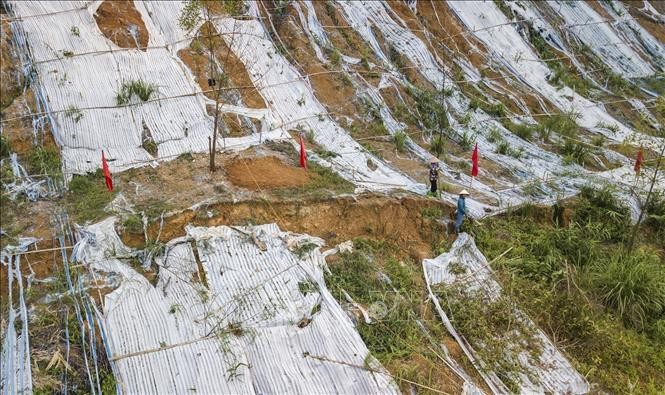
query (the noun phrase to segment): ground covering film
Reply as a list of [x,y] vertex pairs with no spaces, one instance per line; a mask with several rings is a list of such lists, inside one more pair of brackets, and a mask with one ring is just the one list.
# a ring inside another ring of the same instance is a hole
[[[62,147],[66,173],[82,173],[99,167],[100,149],[106,149],[112,172],[146,164],[155,159],[170,159],[186,152],[206,152],[213,119],[204,110],[211,101],[204,97],[190,70],[177,58],[177,51],[188,46],[193,35],[182,30],[176,22],[182,10],[182,2],[134,2],[149,34],[148,49],[121,49],[100,33],[93,16],[98,3],[68,2],[16,2],[9,5],[18,19],[11,24],[21,53],[24,69],[37,71],[37,95],[49,115],[58,144]],[[381,98],[381,90],[394,85],[410,86],[379,43],[380,38],[413,64],[431,85],[450,91],[449,104],[452,139],[474,137],[484,158],[511,175],[489,174],[482,164],[480,178],[476,180],[441,161],[444,178],[461,187],[471,187],[475,194],[468,200],[469,215],[479,217],[530,201],[544,203],[575,194],[582,184],[624,180],[632,165],[628,158],[613,152],[603,152],[623,167],[621,171],[591,172],[575,164],[562,164],[561,156],[516,136],[480,108],[469,112],[469,100],[452,79],[452,72],[432,49],[432,43],[417,36],[387,2],[340,2],[330,3],[341,10],[350,27],[354,28],[384,65],[378,89],[354,77],[356,92],[379,107],[381,119],[390,135],[402,130]],[[278,47],[279,41],[268,33],[266,17],[260,12],[260,3],[248,3],[249,18],[216,17],[214,26],[244,67],[269,108],[260,110],[225,104],[221,110],[261,120],[261,133],[221,140],[224,148],[243,148],[273,138],[287,137],[286,130],[300,130],[332,155],[324,159],[311,152],[311,157],[363,188],[373,190],[405,189],[423,194],[427,188],[364,149],[333,117],[315,95],[306,75],[300,74],[292,57]],[[578,124],[615,142],[642,145],[657,151],[663,139],[635,132],[608,114],[604,108],[566,87],[556,88],[547,81],[552,72],[493,2],[484,2],[481,8],[467,2],[450,2],[446,5],[488,49],[487,62],[499,62],[518,80],[551,101],[562,112],[579,113]],[[611,68],[630,68],[642,76],[658,68],[662,46],[633,20],[621,15],[620,5],[612,3],[616,18],[622,18],[616,28],[599,23],[577,27],[567,7],[579,8],[594,21],[601,17],[589,6],[551,4],[580,39],[604,34],[598,48],[589,44]],[[321,48],[331,45],[310,1],[293,5],[319,61],[327,62]],[[536,7],[522,2],[509,5],[548,33],[548,43],[566,52],[565,44]],[[123,83],[138,80],[155,85],[155,94],[145,102],[133,96],[128,105],[116,107],[115,98]],[[629,61],[612,52],[602,52],[607,41],[618,39],[641,56]],[[461,53],[456,63],[461,64],[467,78],[476,82],[480,73]],[[428,161],[428,151],[407,138],[407,147],[424,166]],[[519,156],[497,152],[497,142],[490,139],[492,129],[502,135],[499,140]],[[533,182],[539,184],[537,193],[526,196],[520,186]],[[156,155],[143,149],[146,138],[157,145]],[[342,54],[346,72],[358,59]],[[442,199],[454,203],[455,195],[443,192]],[[40,29],[45,23],[55,27],[46,34]],[[620,184],[626,196],[634,185]],[[471,121],[465,124],[457,119],[466,113]],[[643,103],[636,101],[633,105],[647,111]],[[382,37],[378,38],[369,26],[374,26]],[[481,178],[492,179],[491,185]]]
[[[178,49],[187,46],[189,40],[178,26],[177,21],[182,6],[181,2],[165,2],[158,4],[135,2],[149,33],[148,49],[122,49],[102,35],[93,16],[99,3],[69,1],[57,2],[29,2],[10,2],[11,11],[20,18],[11,23],[21,53],[31,55],[23,58],[23,68],[37,78],[36,94],[48,115],[56,141],[61,148],[65,172],[70,175],[88,172],[100,166],[101,149],[105,150],[112,171],[121,171],[132,167],[143,166],[155,159],[173,159],[185,152],[206,152],[214,120],[206,112],[206,102],[191,73],[176,56]],[[243,149],[264,139],[284,137],[281,128],[267,129],[266,125],[262,130],[266,133],[225,139],[225,147]],[[126,104],[120,104],[117,98],[124,84],[139,82],[153,91],[147,98],[131,94]],[[227,106],[221,110],[248,116],[269,123],[263,112],[243,107]],[[146,140],[156,144],[157,152],[150,153],[143,147]]]
[[378,362],[373,359],[347,316],[328,291],[323,279],[323,258],[319,251],[320,239],[280,231],[275,224],[239,228],[222,226],[210,228],[187,227],[187,236],[169,241],[156,261],[159,271],[154,285],[127,264],[134,252],[122,244],[114,229],[114,217],[80,230],[80,242],[75,246],[74,257],[100,275],[115,279],[117,288],[105,296],[99,320],[119,389],[131,393],[184,393],[192,390],[201,393],[398,393],[397,387]]
[[4,302],[6,296],[6,302],[9,309],[6,326],[0,330],[3,335],[2,350],[0,357],[0,393],[5,394],[32,393],[32,376],[30,352],[30,343],[28,333],[28,312],[25,301],[23,278],[21,267],[21,254],[38,240],[34,238],[21,238],[18,242],[18,246],[1,252],[0,257],[1,264],[6,267],[1,270],[6,270],[8,282],[7,294],[2,296]]
[[530,356],[527,348],[518,345],[525,340],[517,334],[510,340],[518,350],[516,355],[509,355],[507,351],[503,358],[512,358],[511,362],[520,365],[519,372],[508,379],[520,384],[509,389],[505,381],[496,374],[488,362],[477,358],[476,352],[467,339],[468,334],[457,332],[449,317],[451,312],[448,308],[451,303],[435,291],[437,286],[449,286],[460,285],[467,292],[479,292],[484,303],[493,303],[501,296],[502,288],[494,279],[488,262],[468,234],[462,232],[449,251],[433,259],[423,260],[423,269],[430,296],[447,329],[455,338],[476,367],[494,393],[509,393],[515,391],[522,393],[566,393],[579,394],[589,392],[590,388],[584,377],[580,375],[566,358],[531,320],[514,306],[509,313],[508,320],[519,321],[533,330],[531,334],[533,341],[539,343],[540,353],[537,357]]

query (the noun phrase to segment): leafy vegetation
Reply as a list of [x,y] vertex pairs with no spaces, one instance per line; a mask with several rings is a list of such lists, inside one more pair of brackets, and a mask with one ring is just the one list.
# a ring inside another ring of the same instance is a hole
[[31,174],[36,174],[47,175],[54,178],[61,177],[61,166],[60,155],[58,149],[53,147],[47,147],[39,146],[32,150],[29,157],[29,168]]
[[408,92],[411,97],[415,100],[417,109],[420,114],[420,119],[424,127],[431,131],[437,131],[441,129],[447,129],[449,126],[448,118],[442,103],[443,97],[442,93],[434,93],[414,87],[409,87]]
[[629,210],[615,198],[612,187],[599,188],[584,188],[576,200],[557,204],[554,210],[530,206],[484,221],[482,226],[473,226],[471,231],[479,247],[490,260],[513,248],[492,265],[503,286],[559,347],[565,348],[580,371],[604,390],[614,393],[627,392],[633,385],[635,392],[654,393],[665,385],[665,325],[665,266],[662,258],[653,248],[660,244],[658,223],[644,223],[639,244],[632,254],[625,253],[625,242],[631,229]]
[[153,94],[157,91],[157,86],[151,83],[148,83],[142,80],[133,80],[129,81],[123,82],[116,96],[116,101],[117,105],[125,105],[132,102],[135,97],[144,102],[149,100]]
[[66,205],[68,206],[70,214],[79,222],[99,220],[106,216],[104,209],[111,201],[115,197],[115,192],[111,193],[106,187],[101,169],[99,169],[94,173],[89,173],[83,176],[75,175],[69,183],[69,190],[66,195]]
[[[403,256],[398,246],[384,240],[354,239],[354,252],[341,254],[339,259],[330,265],[331,273],[326,275],[325,279],[333,295],[341,302],[345,301],[343,290],[348,293],[355,301],[368,308],[373,321],[369,325],[359,318],[357,326],[360,335],[372,354],[395,376],[403,391],[408,391],[411,387],[404,379],[435,388],[440,388],[449,383],[448,373],[440,358],[440,346],[435,342],[445,337],[445,331],[437,316],[423,308],[424,286],[422,275],[418,269],[420,265]],[[425,335],[423,330],[432,335],[432,341]],[[424,329],[419,326],[418,321],[423,324]]]
[[408,137],[406,133],[402,131],[397,131],[393,136],[393,142],[397,151],[402,152],[405,150],[407,138]]

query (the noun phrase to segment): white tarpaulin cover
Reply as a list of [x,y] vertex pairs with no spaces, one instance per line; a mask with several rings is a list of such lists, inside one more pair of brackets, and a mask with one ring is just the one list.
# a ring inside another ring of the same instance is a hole
[[128,264],[132,251],[122,243],[115,231],[113,217],[80,231],[81,238],[74,251],[77,260],[90,266],[93,271],[121,276],[119,287],[105,297],[100,321],[106,336],[109,355],[120,390],[127,393],[355,393],[398,393],[399,389],[378,362],[370,356],[368,350],[349,319],[327,289],[323,279],[322,257],[318,247],[308,252],[297,253],[304,244],[323,244],[320,239],[283,232],[274,224],[242,228],[218,227],[187,227],[187,236],[167,242],[163,255],[156,259],[159,270],[155,286]]
[[[464,333],[458,333],[452,325],[445,310],[446,304],[439,300],[437,295],[432,291],[432,287],[440,284],[451,285],[463,279],[465,287],[479,291],[490,300],[496,300],[502,292],[501,286],[495,281],[487,259],[477,248],[473,239],[467,233],[461,233],[449,251],[433,259],[424,259],[423,269],[430,296],[447,329],[455,338],[477,368],[494,393],[509,393],[508,389],[494,372],[487,371],[483,361],[477,360],[473,349],[464,337]],[[519,362],[523,372],[532,372],[532,375],[520,374],[520,393],[565,393],[580,394],[589,392],[589,385],[565,357],[546,336],[526,315],[515,308],[515,319],[519,319],[536,329],[536,336],[543,348],[537,362],[532,364],[526,355],[519,355]],[[460,271],[452,268],[453,265],[464,268]]]

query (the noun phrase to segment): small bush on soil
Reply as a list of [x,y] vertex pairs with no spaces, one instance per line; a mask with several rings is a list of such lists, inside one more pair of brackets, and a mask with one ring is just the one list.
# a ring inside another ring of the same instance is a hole
[[564,114],[556,114],[545,118],[539,131],[544,141],[548,141],[550,135],[553,132],[562,136],[575,137],[578,130],[578,126],[575,120],[578,116],[573,113],[566,113]]
[[639,250],[629,255],[615,255],[607,262],[599,261],[593,269],[592,280],[595,291],[601,301],[608,307],[615,310],[624,321],[635,328],[643,329],[648,321],[662,316],[665,311],[665,269],[662,265],[658,256],[643,250]]
[[125,105],[131,102],[134,97],[136,97],[144,102],[149,100],[153,94],[157,91],[157,86],[151,83],[148,83],[142,80],[131,80],[123,83],[120,88],[116,96],[116,103],[119,105]]
[[443,153],[444,149],[445,143],[444,139],[439,135],[436,135],[432,137],[429,149],[430,152],[434,153],[438,156],[439,156]]
[[402,152],[403,152],[406,146],[407,134],[402,131],[397,131],[393,136],[393,142],[397,151]]
[[40,174],[47,175],[51,177],[57,177],[61,176],[61,168],[60,155],[57,148],[45,147],[40,146],[31,151],[29,159],[29,166],[32,174]]
[[123,227],[127,232],[137,234],[143,234],[143,223],[142,218],[138,215],[131,215],[127,217],[123,223]]
[[514,134],[523,139],[528,141],[532,138],[533,134],[537,129],[537,125],[534,125],[522,123],[521,124],[515,123],[509,120],[507,120],[502,124]]
[[11,152],[11,144],[9,140],[3,135],[5,134],[0,134],[0,159],[3,159],[8,158]]
[[441,102],[442,98],[440,94],[427,91],[413,87],[408,89],[408,93],[413,97],[416,102],[416,105],[421,117],[421,120],[425,128],[432,130],[448,129],[449,125],[447,115]]
[[101,168],[94,173],[89,173],[83,176],[75,175],[69,184],[69,190],[66,197],[70,213],[78,221],[91,221],[98,220],[106,216],[104,209],[112,200],[115,195],[107,190]]

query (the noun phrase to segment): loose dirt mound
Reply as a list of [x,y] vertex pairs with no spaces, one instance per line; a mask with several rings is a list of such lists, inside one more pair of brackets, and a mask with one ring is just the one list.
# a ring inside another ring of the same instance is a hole
[[[104,0],[94,15],[97,24],[104,36],[122,48],[140,48],[144,51],[148,44],[149,34],[139,12],[135,7],[133,1],[114,1]],[[131,33],[132,29],[136,31],[137,39],[134,38]]]
[[248,159],[240,158],[231,163],[226,169],[228,178],[233,184],[245,188],[252,190],[277,188],[284,187],[297,187],[305,185],[310,179],[309,174],[303,169],[290,166],[286,164],[276,157],[270,156],[266,157]]

